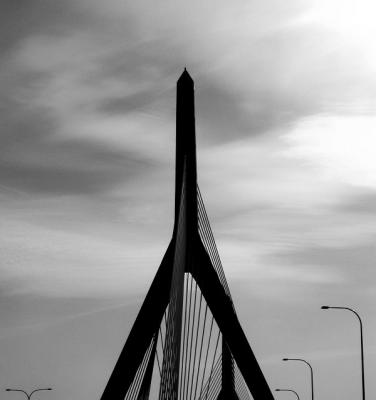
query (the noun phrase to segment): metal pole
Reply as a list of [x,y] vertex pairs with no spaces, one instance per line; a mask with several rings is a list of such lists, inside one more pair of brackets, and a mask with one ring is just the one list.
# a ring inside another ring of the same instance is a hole
[[312,367],[310,363],[303,359],[293,358],[284,358],[283,361],[289,361],[291,360],[296,361],[300,361],[305,363],[310,368],[311,384],[311,400],[314,400],[314,392],[313,375],[313,371]]
[[348,307],[328,306],[322,306],[321,309],[335,309],[346,310],[350,311],[354,314],[355,314],[359,321],[360,327],[360,334],[361,354],[361,367],[362,387],[362,400],[365,400],[365,381],[364,362],[364,358],[363,337],[363,326],[362,321],[359,314],[354,310]]

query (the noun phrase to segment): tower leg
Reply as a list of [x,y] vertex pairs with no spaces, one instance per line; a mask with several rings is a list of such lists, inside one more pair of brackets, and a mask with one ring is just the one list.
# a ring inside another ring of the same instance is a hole
[[144,301],[134,324],[113,371],[100,400],[124,400],[128,390],[131,385],[140,364],[141,363],[154,335],[158,330],[169,301],[174,253],[174,242],[171,241],[159,268]]

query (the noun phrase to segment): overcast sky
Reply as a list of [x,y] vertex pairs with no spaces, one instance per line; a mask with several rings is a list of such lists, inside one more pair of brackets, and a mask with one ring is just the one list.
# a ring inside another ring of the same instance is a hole
[[[173,220],[175,136],[175,84],[185,65],[195,81],[198,158],[198,179],[240,320],[272,390],[278,386],[298,390],[302,400],[309,399],[309,373],[303,364],[281,362],[282,356],[307,358],[314,367],[316,395],[319,400],[361,398],[359,327],[353,315],[340,311],[320,311],[321,304],[352,306],[364,319],[366,381],[368,398],[375,396],[376,346],[375,289],[376,229],[376,89],[375,6],[373,0],[152,1],[98,0],[2,0],[0,7],[0,363],[0,398],[18,400],[20,394],[3,392],[6,387],[32,388],[51,385],[55,391],[38,395],[41,400],[90,400],[99,399],[171,236]],[[289,394],[279,393],[276,398],[288,398]]]

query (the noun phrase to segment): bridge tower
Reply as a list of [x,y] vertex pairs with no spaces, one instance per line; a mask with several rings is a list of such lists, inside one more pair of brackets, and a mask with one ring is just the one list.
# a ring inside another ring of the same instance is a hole
[[240,399],[273,400],[272,394],[238,320],[201,195],[197,183],[195,124],[194,81],[185,69],[177,82],[176,131],[175,217],[172,238],[104,391],[101,400],[139,400],[143,399],[176,400],[235,400]]

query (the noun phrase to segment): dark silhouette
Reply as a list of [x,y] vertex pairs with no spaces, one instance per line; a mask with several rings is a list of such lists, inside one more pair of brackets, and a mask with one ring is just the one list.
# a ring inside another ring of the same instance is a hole
[[361,357],[361,366],[362,386],[362,400],[365,400],[365,381],[364,362],[364,358],[363,337],[363,326],[362,321],[359,314],[354,310],[348,307],[328,306],[323,306],[320,308],[324,310],[333,309],[346,310],[351,312],[356,315],[357,319],[359,320],[360,326],[360,337]]
[[[255,400],[273,400],[272,394],[237,318],[201,196],[197,183],[194,96],[194,81],[185,69],[177,82],[176,136],[175,218],[172,238],[162,261],[102,396],[102,400],[145,399],[149,397],[154,365],[154,375],[159,376],[159,400],[196,399],[221,399],[225,400],[250,398],[249,391]],[[164,355],[160,361],[158,350]],[[221,337],[223,346],[217,346]]]

